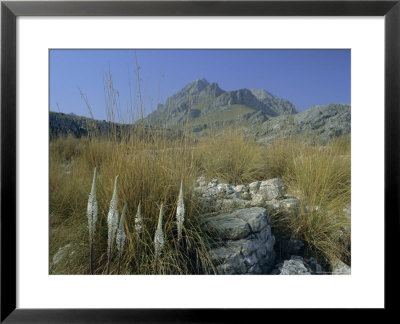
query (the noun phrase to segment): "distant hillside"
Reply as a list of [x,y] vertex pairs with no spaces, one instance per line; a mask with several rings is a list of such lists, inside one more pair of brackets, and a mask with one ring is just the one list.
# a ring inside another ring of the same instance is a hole
[[121,129],[128,126],[115,123],[106,122],[105,120],[102,121],[75,115],[76,114],[68,114],[53,112],[50,111],[49,116],[49,134],[50,138],[55,138],[61,136],[66,136],[71,135],[78,138],[82,137],[86,137],[91,132],[100,135],[105,135],[109,133],[112,128],[116,129],[119,134]]
[[155,132],[160,131],[170,137],[180,136],[181,132],[175,132],[177,131],[154,129],[147,125],[143,130],[142,125],[137,125],[116,123],[108,122],[104,120],[93,120],[93,119],[73,114],[68,114],[49,111],[49,136],[51,140],[58,137],[63,137],[72,136],[78,138],[90,136],[96,136],[105,137],[111,134],[120,138],[123,134],[128,135],[133,130],[141,128],[139,134],[146,134],[149,132]]
[[256,138],[258,142],[267,142],[272,139],[281,138],[305,136],[316,136],[325,141],[342,135],[351,134],[351,106],[340,104],[331,104],[320,106],[314,106],[306,110],[293,115],[284,115],[272,118],[254,127],[247,127],[245,131],[247,135]]

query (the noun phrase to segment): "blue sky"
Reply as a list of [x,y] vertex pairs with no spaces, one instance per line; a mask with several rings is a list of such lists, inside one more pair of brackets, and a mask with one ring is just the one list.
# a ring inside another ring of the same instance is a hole
[[[333,103],[341,103],[350,104],[351,96],[351,50],[135,50],[50,50],[50,110],[89,116],[89,110],[81,97],[79,89],[86,95],[96,119],[107,119],[104,86],[103,81],[105,72],[111,71],[114,82],[114,87],[119,93],[119,110],[125,112],[130,106],[134,111],[138,105],[139,84],[145,115],[156,109],[158,103],[164,103],[167,98],[181,89],[188,83],[199,78],[205,78],[210,82],[217,82],[222,89],[227,91],[248,88],[264,89],[279,97],[289,100],[300,110],[304,110],[312,106]],[[139,67],[140,85],[135,72],[137,59]]]

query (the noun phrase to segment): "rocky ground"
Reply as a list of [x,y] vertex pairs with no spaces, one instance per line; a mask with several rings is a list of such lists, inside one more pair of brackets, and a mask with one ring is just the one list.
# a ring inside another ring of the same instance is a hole
[[[300,201],[297,197],[287,196],[286,187],[282,179],[277,178],[254,182],[247,185],[232,185],[221,183],[214,179],[207,183],[204,176],[197,180],[194,190],[195,197],[200,201],[205,212],[203,221],[206,226],[217,234],[220,240],[211,248],[209,252],[219,274],[256,274],[299,275],[324,274],[331,273],[330,269],[323,268],[316,259],[307,255],[305,242],[294,239],[284,240],[271,229],[270,215],[278,214],[290,217],[299,211]],[[333,267],[332,274],[350,274],[350,267],[339,260]]]

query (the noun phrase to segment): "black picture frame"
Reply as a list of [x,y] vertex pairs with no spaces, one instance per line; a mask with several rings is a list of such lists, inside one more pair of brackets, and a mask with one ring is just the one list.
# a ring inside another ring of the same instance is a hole
[[16,46],[17,42],[16,20],[17,16],[385,16],[385,207],[385,310],[396,308],[396,299],[391,297],[398,286],[398,276],[394,264],[398,254],[396,241],[399,237],[399,217],[400,205],[399,184],[400,178],[399,167],[400,145],[399,141],[400,111],[400,0],[390,1],[271,1],[93,1],[71,2],[51,1],[2,1],[1,6],[1,296],[1,322],[10,323],[89,323],[168,322],[183,323],[206,322],[236,322],[243,315],[250,316],[255,320],[260,316],[265,316],[265,310],[216,309],[212,310],[162,309],[96,309],[16,309],[17,294],[16,289],[16,196],[17,184],[16,165],[17,161],[16,152]]

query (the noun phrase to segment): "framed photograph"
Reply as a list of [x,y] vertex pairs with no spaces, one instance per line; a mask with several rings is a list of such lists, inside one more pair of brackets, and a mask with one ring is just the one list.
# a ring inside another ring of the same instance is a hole
[[239,312],[249,315],[271,309],[324,308],[392,308],[394,301],[388,298],[397,281],[392,262],[398,229],[399,98],[400,8],[398,1],[127,1],[123,2],[3,1],[1,7],[1,159],[1,322],[109,322],[234,321]]

